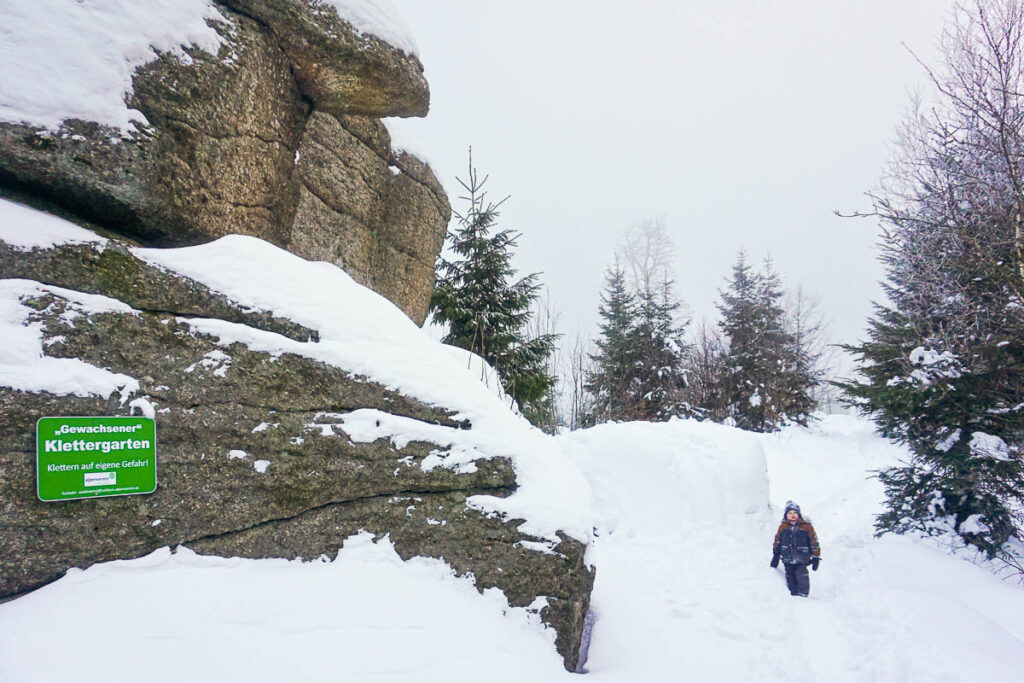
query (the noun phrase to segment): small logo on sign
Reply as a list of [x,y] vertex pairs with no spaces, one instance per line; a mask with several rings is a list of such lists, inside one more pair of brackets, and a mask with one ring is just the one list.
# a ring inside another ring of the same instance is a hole
[[84,486],[87,487],[114,485],[116,484],[116,472],[109,472],[105,473],[88,473],[84,474]]

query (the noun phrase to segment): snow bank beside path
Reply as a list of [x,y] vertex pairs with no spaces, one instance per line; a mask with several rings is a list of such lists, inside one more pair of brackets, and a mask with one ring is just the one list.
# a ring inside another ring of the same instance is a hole
[[556,441],[585,473],[593,489],[601,533],[612,534],[677,537],[682,529],[697,524],[749,523],[747,517],[763,522],[768,516],[768,484],[764,453],[758,441],[749,433],[715,424],[681,420],[664,423],[635,422],[603,425],[562,435]]
[[677,421],[657,424],[637,423],[609,424],[561,436],[558,440],[589,479],[598,511],[598,531],[590,556],[598,570],[591,605],[597,617],[592,636],[587,667],[593,679],[612,681],[767,681],[780,658],[785,633],[770,626],[787,606],[767,569],[758,533],[770,520],[765,455],[755,436],[736,429],[708,423]]
[[0,607],[0,680],[9,683],[73,680],[83,683],[178,683],[182,680],[268,682],[323,680],[434,683],[477,680],[505,682],[570,680],[553,645],[554,636],[529,609],[511,608],[499,590],[479,594],[470,579],[456,578],[450,567],[440,560],[417,558],[403,563],[387,540],[374,543],[365,535],[351,537],[334,561],[243,560],[201,557],[184,548],[173,554],[166,548],[138,560],[113,562],[70,572],[62,580]]

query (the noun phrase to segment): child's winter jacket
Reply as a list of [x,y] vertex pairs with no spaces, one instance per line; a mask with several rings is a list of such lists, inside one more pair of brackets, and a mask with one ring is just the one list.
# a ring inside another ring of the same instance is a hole
[[794,522],[785,520],[780,524],[775,537],[773,548],[773,555],[780,557],[784,564],[810,564],[813,558],[820,558],[820,548],[814,528],[809,522],[801,518]]

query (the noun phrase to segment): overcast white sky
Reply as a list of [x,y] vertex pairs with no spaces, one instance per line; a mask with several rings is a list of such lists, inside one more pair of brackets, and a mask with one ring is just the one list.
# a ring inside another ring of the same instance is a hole
[[677,245],[677,289],[697,318],[714,318],[718,292],[740,247],[757,260],[770,253],[788,286],[800,283],[820,296],[838,342],[859,338],[882,272],[875,258],[877,225],[866,219],[839,219],[831,212],[870,208],[864,196],[884,169],[894,130],[925,75],[901,42],[934,64],[935,42],[951,3],[947,0],[518,0],[514,2],[451,0],[392,0],[416,37],[432,93],[431,113],[412,128],[458,208],[456,175],[464,177],[468,145],[494,196],[512,195],[503,208],[501,224],[521,231],[517,264],[524,272],[539,271],[561,316],[561,332],[593,336],[604,272],[624,228],[631,222],[662,214]]

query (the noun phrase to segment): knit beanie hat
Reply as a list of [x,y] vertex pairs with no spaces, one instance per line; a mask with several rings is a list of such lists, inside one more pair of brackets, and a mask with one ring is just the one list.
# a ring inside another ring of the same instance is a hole
[[790,510],[796,511],[798,515],[802,518],[802,514],[799,505],[794,502],[793,500],[787,501],[784,512],[784,518]]

